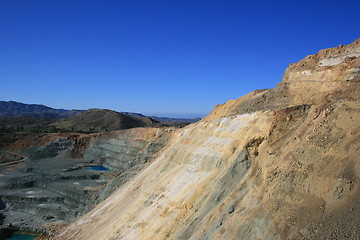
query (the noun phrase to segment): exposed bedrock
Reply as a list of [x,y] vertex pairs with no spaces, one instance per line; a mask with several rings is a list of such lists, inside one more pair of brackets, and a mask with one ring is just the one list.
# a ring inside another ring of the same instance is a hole
[[170,140],[171,134],[176,128],[136,128],[134,129],[124,130],[103,134],[94,140],[85,153],[84,158],[96,164],[102,165],[112,170],[115,174],[112,180],[106,184],[104,190],[100,192],[97,199],[94,198],[90,201],[100,202],[110,195],[117,187],[123,184],[134,176],[148,164]]
[[[356,39],[353,43],[346,46],[340,46],[335,48],[325,49],[316,54],[307,56],[297,63],[290,64],[286,70],[282,82],[278,83],[276,88],[268,89],[256,90],[236,100],[230,100],[226,103],[221,105],[217,105],[214,110],[207,118],[214,118],[224,116],[231,116],[258,111],[269,110],[278,110],[305,104],[309,105],[329,102],[339,100],[353,100],[358,101],[360,97],[360,39]],[[342,59],[332,64],[325,64],[323,63],[329,61],[334,58]]]
[[307,56],[297,63],[290,64],[284,75],[283,82],[317,81],[328,82],[343,82],[345,81],[360,82],[360,39],[358,39],[349,45],[320,50],[317,54]]
[[[12,228],[28,231],[44,231],[43,224],[55,223],[59,221],[69,223],[92,209],[94,204],[104,199],[113,191],[146,166],[169,140],[173,130],[172,128],[136,128],[138,129],[124,130],[98,135],[80,137],[76,135],[64,138],[56,138],[46,146],[36,146],[27,148],[21,152],[28,154],[29,159],[18,165],[1,165],[0,188],[1,203],[4,207],[0,210],[5,217],[1,226],[2,229]],[[106,167],[110,170],[103,169],[90,168],[97,165]],[[86,155],[81,158],[68,158],[75,155]]]
[[60,154],[73,145],[75,141],[72,139],[58,139],[55,141],[50,143],[49,145],[45,146],[35,146],[27,148],[25,151],[29,156],[29,158],[33,160],[38,159],[50,158],[58,156]]
[[[164,133],[164,129],[151,128],[147,129],[136,129],[103,134],[94,140],[84,154],[84,158],[95,161],[97,163],[105,166],[115,171],[125,171],[135,166],[143,164],[147,162],[164,146],[168,139]],[[166,131],[171,131],[171,128],[166,128]]]
[[[216,107],[210,115],[198,122],[176,131],[170,142],[150,164],[114,192],[94,209],[71,224],[56,239],[80,240],[103,239],[247,239],[360,239],[360,184],[360,146],[360,91],[357,70],[360,66],[357,54],[360,44],[358,40],[350,45],[321,52],[289,67],[283,81],[275,89],[259,90]],[[302,79],[297,71],[307,71]],[[331,70],[324,75],[316,72]],[[306,74],[314,74],[311,80]],[[132,152],[128,148],[120,152]],[[340,60],[331,60],[341,55]]]

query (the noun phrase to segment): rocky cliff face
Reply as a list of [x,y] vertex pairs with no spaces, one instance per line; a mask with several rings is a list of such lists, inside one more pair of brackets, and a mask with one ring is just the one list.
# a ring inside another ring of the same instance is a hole
[[[169,128],[133,128],[135,129],[117,131],[109,133],[95,134],[46,134],[37,140],[38,146],[23,147],[29,142],[22,139],[18,140],[13,147],[1,152],[4,163],[0,164],[0,214],[4,217],[0,224],[0,239],[4,239],[3,232],[16,230],[40,232],[45,231],[52,232],[44,224],[50,226],[56,223],[67,224],[91,210],[95,204],[105,199],[119,186],[123,184],[145,167],[166,144],[170,139],[173,129]],[[17,152],[15,148],[21,146],[17,150],[24,154]]]
[[92,199],[92,203],[102,201],[112,193],[116,189],[134,176],[148,164],[168,142],[174,129],[175,128],[135,128],[133,129],[125,130],[102,134],[94,140],[84,154],[84,158],[95,164],[104,166],[116,173],[114,177],[105,187],[95,199]]
[[358,239],[360,235],[360,187],[359,183],[360,165],[360,119],[359,54],[360,40],[349,45],[321,51],[289,66],[282,82],[274,89],[256,91],[241,98],[216,107],[211,114],[199,122],[177,131],[171,141],[157,158],[143,170],[90,212],[73,223],[59,235],[57,239],[240,239]]
[[308,56],[299,62],[294,64],[291,64],[286,71],[284,77],[283,82],[290,82],[313,81],[333,82],[354,81],[359,82],[360,80],[359,75],[360,67],[360,39],[356,39],[353,43],[346,46],[341,45],[338,47],[321,50],[317,54]]

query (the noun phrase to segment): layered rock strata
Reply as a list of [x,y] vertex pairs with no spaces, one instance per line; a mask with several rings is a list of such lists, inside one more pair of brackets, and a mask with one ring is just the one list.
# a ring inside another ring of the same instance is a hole
[[288,67],[282,82],[274,89],[256,91],[241,98],[216,107],[211,114],[199,122],[178,130],[163,152],[144,169],[90,212],[73,223],[55,239],[63,239],[194,239],[357,239],[360,235],[360,187],[359,183],[360,169],[359,155],[360,121],[359,51],[360,41],[356,41],[350,45],[322,51]]
[[[0,197],[4,206],[0,211],[5,218],[0,226],[0,234],[2,229],[8,229],[30,231],[45,231],[42,225],[59,222],[68,223],[92,209],[93,204],[102,200],[118,187],[139,171],[158,153],[168,140],[173,129],[169,128],[135,128],[137,129],[124,130],[98,135],[90,135],[74,136],[66,138],[56,138],[46,146],[39,146],[27,148],[24,152],[28,153],[29,159],[17,165],[0,165],[0,186]],[[81,158],[69,158],[76,155],[85,155]],[[101,166],[100,170],[93,169],[92,166]],[[109,167],[108,171],[104,167]]]

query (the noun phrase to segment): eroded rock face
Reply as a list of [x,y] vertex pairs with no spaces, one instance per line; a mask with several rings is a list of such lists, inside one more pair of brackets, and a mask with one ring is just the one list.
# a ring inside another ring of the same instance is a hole
[[168,142],[175,128],[136,128],[133,129],[104,133],[94,140],[84,154],[84,158],[94,163],[107,167],[116,173],[113,180],[106,185],[104,189],[95,200],[96,203],[102,201],[112,193],[116,189],[130,179],[148,164]]
[[347,46],[323,51],[289,67],[282,82],[274,89],[256,91],[241,98],[216,107],[211,114],[199,122],[179,130],[157,158],[143,170],[122,186],[90,212],[69,226],[57,239],[260,239],[357,239],[360,235],[360,189],[359,182],[360,166],[359,155],[360,113],[358,73],[359,64],[357,55],[360,44],[358,40]]
[[360,39],[358,39],[346,46],[341,45],[338,47],[322,50],[318,53],[314,55],[310,55],[298,62],[299,63],[290,64],[284,75],[283,82],[317,81],[332,82],[355,81],[360,82]]
[[[37,146],[27,147],[21,151],[27,155],[23,161],[11,166],[4,162],[0,167],[0,201],[1,213],[4,217],[0,226],[0,238],[2,237],[1,230],[5,229],[29,231],[48,231],[44,224],[62,223],[67,224],[73,221],[79,216],[84,214],[93,208],[94,204],[103,200],[119,186],[123,184],[150,162],[166,144],[172,134],[173,128],[138,128],[129,130],[123,130],[109,133],[88,135],[84,134],[51,135],[51,140],[46,134],[41,142],[47,142],[46,146]],[[8,149],[7,155],[16,150]],[[15,157],[21,156],[14,153]]]
[[[314,55],[310,55],[297,63],[290,64],[285,73],[282,82],[277,84],[277,88],[271,89],[256,90],[236,100],[230,100],[226,103],[221,105],[217,105],[214,110],[207,118],[217,118],[225,115],[230,116],[258,111],[271,110],[278,110],[290,107],[307,104],[312,105],[339,100],[353,100],[358,98],[359,94],[360,70],[360,38],[349,45],[322,50],[318,53]],[[338,64],[331,65],[323,63],[334,58],[339,58]]]

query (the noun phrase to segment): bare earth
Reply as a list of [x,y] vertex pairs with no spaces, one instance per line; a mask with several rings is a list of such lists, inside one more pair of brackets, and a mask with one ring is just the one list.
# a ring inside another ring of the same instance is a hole
[[321,51],[317,54],[309,56],[288,68],[281,83],[274,89],[256,91],[236,100],[231,100],[225,104],[217,106],[211,114],[201,121],[174,132],[172,140],[149,165],[91,211],[66,228],[55,239],[81,240],[102,239],[269,239],[360,239],[360,187],[359,183],[360,169],[360,85],[360,66],[359,62],[360,40],[349,45]]

